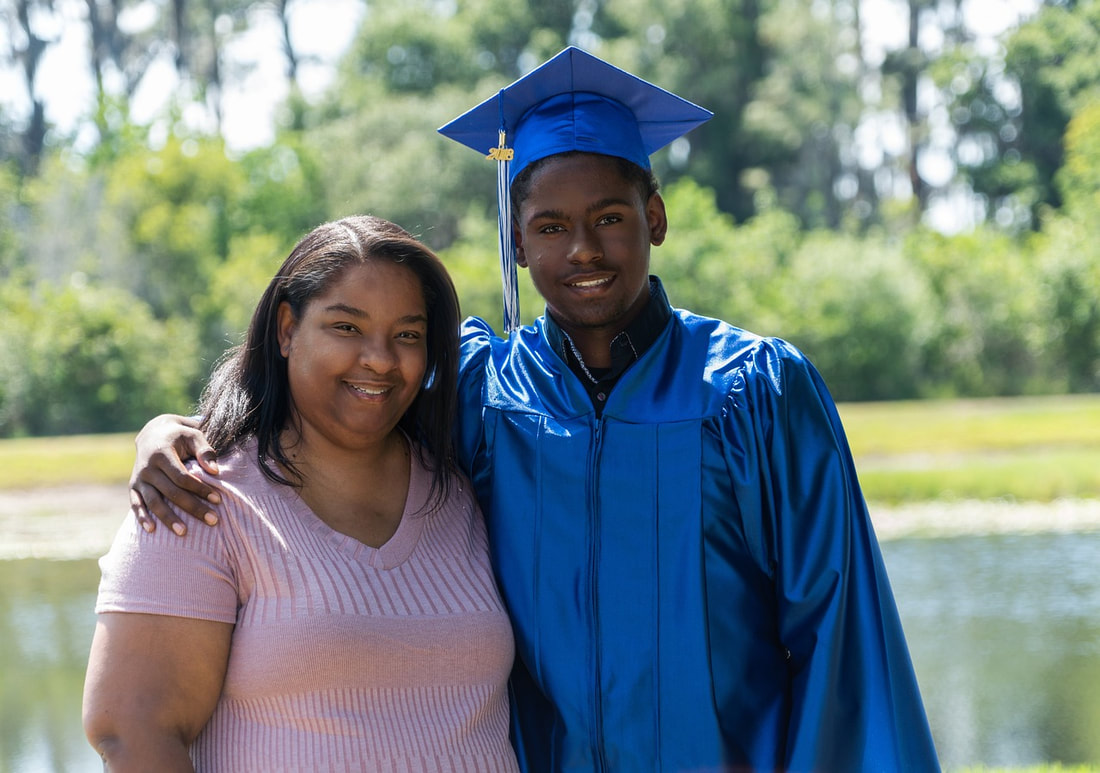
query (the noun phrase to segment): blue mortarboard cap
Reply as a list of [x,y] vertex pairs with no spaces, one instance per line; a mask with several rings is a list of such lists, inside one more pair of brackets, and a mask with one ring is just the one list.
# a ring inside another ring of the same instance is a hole
[[498,191],[501,265],[504,277],[506,333],[518,326],[518,287],[511,234],[511,219],[508,187],[517,174],[536,160],[568,151],[580,151],[622,157],[648,170],[652,153],[709,119],[713,113],[572,46],[568,48],[488,99],[439,129],[440,133],[498,161]]

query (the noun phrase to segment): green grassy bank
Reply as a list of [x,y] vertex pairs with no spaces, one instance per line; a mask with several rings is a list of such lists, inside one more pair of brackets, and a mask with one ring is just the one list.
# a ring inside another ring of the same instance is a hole
[[1054,764],[1045,764],[1024,768],[1009,768],[969,767],[957,770],[956,773],[1097,773],[1100,769],[1093,766],[1064,766],[1056,763]]
[[[1100,395],[1030,398],[842,404],[840,408],[868,501],[891,504],[950,499],[997,499],[1044,502],[1060,498],[1100,498]],[[124,484],[133,461],[133,434],[0,440],[0,489],[34,488],[77,483]]]
[[968,499],[1048,502],[1061,498],[1100,498],[1100,394],[1057,397],[849,404],[839,406],[867,500],[890,504],[937,500]]

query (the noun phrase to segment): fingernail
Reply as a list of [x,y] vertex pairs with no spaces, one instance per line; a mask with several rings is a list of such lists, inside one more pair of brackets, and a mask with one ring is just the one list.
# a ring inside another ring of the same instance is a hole
[[218,519],[215,513],[211,512],[206,512],[203,517],[205,523],[212,526],[217,524]]
[[154,528],[152,523],[146,519],[140,519],[139,522],[143,530],[147,533],[153,532]]
[[207,498],[208,501],[213,504],[221,504],[221,498],[220,493],[216,492],[212,492]]
[[186,527],[182,524],[176,523],[172,525],[172,530],[179,536],[184,536],[186,532]]

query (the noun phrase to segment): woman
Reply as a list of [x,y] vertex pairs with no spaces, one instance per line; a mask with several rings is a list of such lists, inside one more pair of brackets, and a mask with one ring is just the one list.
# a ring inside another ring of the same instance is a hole
[[514,657],[511,630],[490,572],[484,525],[471,491],[455,470],[450,441],[456,392],[458,304],[450,279],[436,256],[398,227],[372,217],[354,217],[319,226],[298,244],[269,285],[254,314],[245,344],[230,352],[211,379],[202,401],[203,426],[220,456],[222,500],[216,513],[222,526],[179,540],[166,529],[147,534],[128,516],[105,559],[85,692],[83,724],[109,770],[515,770],[516,761],[508,739],[507,677]]

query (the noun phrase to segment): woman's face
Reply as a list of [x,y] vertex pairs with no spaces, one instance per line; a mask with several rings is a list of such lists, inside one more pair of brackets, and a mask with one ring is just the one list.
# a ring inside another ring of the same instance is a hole
[[303,442],[325,442],[351,449],[363,448],[388,437],[415,399],[422,385],[427,364],[428,315],[421,282],[409,268],[384,260],[374,260],[346,269],[326,291],[309,302],[300,318],[295,319],[288,303],[281,304],[278,315],[280,349],[287,360],[291,409],[301,425]]

